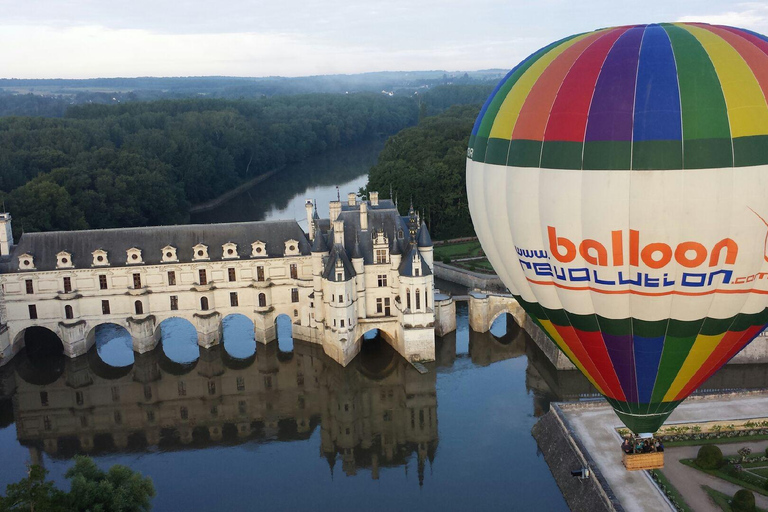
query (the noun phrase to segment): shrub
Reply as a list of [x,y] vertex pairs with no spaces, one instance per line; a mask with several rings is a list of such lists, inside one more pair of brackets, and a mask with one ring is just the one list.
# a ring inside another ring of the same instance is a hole
[[768,457],[768,447],[766,447],[765,452],[766,457]]
[[446,264],[450,264],[451,262],[451,258],[449,256],[445,256],[442,258],[442,262]]
[[751,449],[747,447],[740,448],[737,453],[740,457],[740,462],[744,462],[751,453]]
[[734,512],[756,512],[755,498],[754,495],[751,491],[745,489],[741,489],[735,493],[731,503],[731,510]]
[[696,460],[696,465],[703,469],[716,469],[723,465],[724,461],[722,451],[716,445],[704,445],[699,449]]

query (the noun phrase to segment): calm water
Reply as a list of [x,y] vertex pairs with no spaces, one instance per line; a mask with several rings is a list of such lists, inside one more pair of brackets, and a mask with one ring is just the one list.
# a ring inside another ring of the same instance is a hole
[[192,215],[191,222],[196,223],[207,223],[288,219],[295,219],[306,229],[305,203],[307,198],[316,200],[322,217],[328,217],[328,203],[337,198],[336,185],[343,201],[348,192],[356,192],[366,185],[369,170],[377,161],[378,155],[384,145],[384,140],[375,140],[350,148],[330,152],[326,154],[311,158],[301,163],[289,165],[270,178],[233,198],[217,208]]
[[[0,488],[23,477],[29,460],[41,461],[59,484],[75,453],[90,453],[101,467],[121,463],[152,477],[157,489],[156,510],[250,510],[255,507],[273,509],[454,509],[568,510],[529,430],[556,392],[546,382],[558,382],[557,374],[520,329],[507,330],[505,317],[496,321],[491,333],[480,334],[469,331],[465,306],[459,307],[459,331],[438,341],[438,361],[428,365],[429,373],[421,375],[378,337],[366,340],[363,351],[346,369],[326,357],[317,346],[290,339],[290,321],[278,323],[279,342],[256,347],[250,321],[240,316],[227,319],[223,345],[210,350],[191,349],[188,327],[183,320],[163,324],[163,342],[153,353],[132,357],[120,328],[100,329],[96,347],[87,355],[75,360],[22,353],[0,373],[0,454]],[[573,381],[589,391],[587,382],[571,371]]]

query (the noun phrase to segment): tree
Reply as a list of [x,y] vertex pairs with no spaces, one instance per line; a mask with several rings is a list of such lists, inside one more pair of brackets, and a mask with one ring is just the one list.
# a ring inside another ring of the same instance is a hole
[[82,511],[99,510],[106,512],[143,512],[151,509],[151,500],[155,495],[155,490],[150,477],[143,477],[126,466],[114,465],[106,473],[97,467],[93,460],[87,457],[77,456],[73,467],[68,470],[65,476],[72,480],[69,502],[74,510]]
[[91,512],[143,512],[151,510],[151,500],[155,495],[155,490],[151,479],[122,465],[114,465],[106,473],[96,466],[94,461],[87,457],[77,456],[73,467],[66,472],[65,477],[71,480],[71,491],[67,493],[57,489],[53,482],[45,482],[47,471],[40,466],[34,465],[29,467],[29,475],[18,483],[8,485],[5,497],[0,497],[0,512],[70,512],[74,511]]
[[715,469],[721,467],[724,462],[722,451],[715,445],[707,444],[709,445],[703,445],[699,450],[695,461],[696,465],[703,469]]
[[46,482],[45,478],[48,472],[40,466],[34,465],[28,467],[28,476],[17,483],[9,484],[6,489],[6,497],[0,496],[0,512],[63,512],[68,510],[65,505],[66,493],[56,489],[53,482]]
[[733,512],[753,512],[757,511],[754,494],[750,491],[745,489],[741,489],[735,493],[730,505]]

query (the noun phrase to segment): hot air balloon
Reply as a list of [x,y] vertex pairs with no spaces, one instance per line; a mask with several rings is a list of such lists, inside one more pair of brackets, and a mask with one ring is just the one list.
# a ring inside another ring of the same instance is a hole
[[747,30],[696,23],[677,23],[615,27],[572,36],[544,47],[520,63],[497,86],[476,118],[467,153],[467,186],[471,216],[483,250],[505,284],[534,321],[607,399],[623,422],[635,433],[656,431],[677,405],[760,333],[768,321],[768,38]]

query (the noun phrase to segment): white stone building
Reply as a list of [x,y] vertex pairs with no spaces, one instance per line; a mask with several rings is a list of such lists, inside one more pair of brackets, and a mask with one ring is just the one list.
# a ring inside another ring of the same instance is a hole
[[391,200],[378,200],[378,193],[371,193],[370,201],[360,202],[351,193],[347,202],[330,202],[330,219],[320,219],[311,201],[307,201],[308,234],[294,220],[36,233],[26,233],[14,245],[10,214],[0,214],[0,366],[24,346],[26,329],[41,326],[56,333],[69,357],[83,355],[95,344],[94,327],[105,323],[122,325],[132,334],[134,351],[142,354],[153,349],[160,340],[160,324],[169,317],[181,317],[196,326],[199,346],[206,348],[221,342],[223,318],[240,313],[253,321],[256,342],[269,343],[276,338],[275,321],[280,314],[291,318],[294,338],[322,345],[325,353],[344,366],[360,351],[363,334],[378,328],[401,355],[412,361],[434,360],[434,300],[432,268],[432,243],[425,225],[411,209],[409,217],[401,217]]

